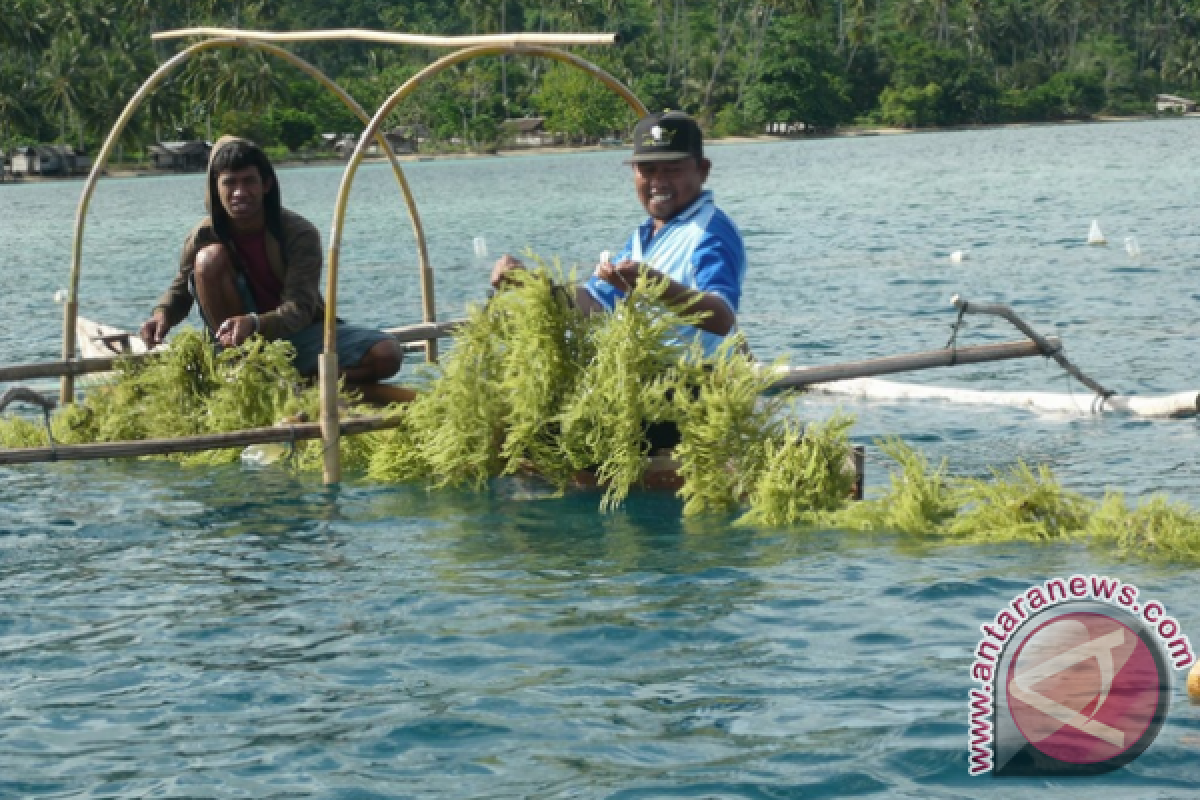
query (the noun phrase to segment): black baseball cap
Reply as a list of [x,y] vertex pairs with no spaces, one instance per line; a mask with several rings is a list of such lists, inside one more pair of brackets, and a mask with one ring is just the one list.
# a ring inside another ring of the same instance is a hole
[[629,163],[639,163],[681,160],[690,157],[703,158],[702,133],[696,121],[684,112],[668,111],[643,117],[636,125],[633,134],[634,151]]

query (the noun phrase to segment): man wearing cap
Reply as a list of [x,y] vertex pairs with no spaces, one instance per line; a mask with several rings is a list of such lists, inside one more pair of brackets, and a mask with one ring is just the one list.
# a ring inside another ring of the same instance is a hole
[[[732,220],[715,206],[711,191],[703,189],[712,165],[703,154],[701,130],[693,118],[678,111],[646,116],[635,126],[632,163],[635,193],[650,217],[637,228],[616,258],[597,265],[594,275],[576,291],[576,303],[583,313],[614,310],[616,302],[646,276],[670,278],[663,300],[705,315],[692,336],[699,338],[706,355],[712,355],[727,335],[736,329],[736,318],[746,266],[743,240]],[[507,273],[524,265],[507,254],[497,262],[492,274],[492,286],[500,288]]]

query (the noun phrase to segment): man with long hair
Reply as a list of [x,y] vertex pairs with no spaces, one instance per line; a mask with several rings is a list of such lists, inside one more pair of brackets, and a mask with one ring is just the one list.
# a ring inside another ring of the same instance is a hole
[[[214,145],[207,176],[206,205],[210,214],[191,231],[185,242],[179,271],[139,333],[151,348],[163,341],[169,330],[185,318],[196,300],[205,323],[223,347],[236,347],[255,334],[271,340],[286,339],[296,348],[295,366],[302,375],[314,375],[323,345],[324,302],[319,290],[322,256],[319,232],[308,220],[282,207],[281,194],[273,167],[260,147],[242,138],[224,137]],[[397,342],[384,332],[337,323],[338,363],[349,385],[369,385],[397,374],[403,354]]]

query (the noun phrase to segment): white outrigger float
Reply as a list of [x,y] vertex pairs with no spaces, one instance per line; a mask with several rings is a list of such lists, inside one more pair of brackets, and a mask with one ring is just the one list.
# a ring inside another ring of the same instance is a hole
[[[98,154],[83,190],[76,215],[69,287],[65,295],[62,359],[54,362],[0,367],[0,383],[60,377],[59,398],[65,403],[75,402],[74,377],[111,370],[117,358],[145,358],[148,354],[136,335],[80,317],[78,297],[81,270],[83,232],[92,193],[122,132],[143,100],[176,69],[197,53],[221,48],[252,47],[293,64],[335,95],[367,125],[346,167],[337,196],[327,258],[325,341],[320,363],[321,419],[314,423],[163,440],[72,445],[0,451],[0,465],[46,461],[96,459],[185,452],[319,438],[323,441],[325,483],[340,482],[339,436],[392,428],[397,422],[384,416],[339,419],[336,325],[338,271],[344,216],[355,175],[371,142],[376,142],[391,164],[414,229],[422,302],[422,322],[387,331],[409,347],[423,350],[429,360],[437,360],[436,340],[451,335],[457,323],[436,320],[433,275],[419,214],[400,165],[380,129],[390,113],[427,80],[453,65],[484,56],[521,55],[551,59],[587,72],[622,97],[639,117],[647,113],[643,103],[620,81],[585,59],[557,48],[566,45],[614,45],[619,38],[612,34],[509,34],[497,36],[442,37],[355,30],[278,33],[205,28],[156,33],[154,39],[193,37],[201,38],[162,64],[133,96],[117,120]],[[1007,307],[972,304],[955,297],[960,319],[967,313],[995,314],[1011,321],[1027,338],[1020,341],[964,347],[952,344],[938,350],[844,364],[779,369],[773,387],[854,396],[877,401],[914,400],[1013,406],[1043,411],[1093,414],[1111,412],[1157,417],[1193,417],[1200,409],[1200,390],[1155,397],[1121,396],[1089,379],[1063,357],[1060,340],[1039,335]],[[460,48],[429,65],[398,88],[371,118],[344,90],[312,65],[274,43],[345,40]],[[1090,399],[1067,394],[952,389],[892,382],[876,376],[933,368],[990,362],[1035,356],[1050,357],[1092,392]],[[42,394],[18,385],[0,395],[0,411],[10,402],[31,403],[47,411],[54,403]]]
[[[959,321],[967,313],[998,316],[1012,323],[1037,347],[1038,354],[1052,359],[1090,391],[1086,394],[962,389],[895,382],[872,377],[849,377],[845,379],[805,384],[805,389],[816,393],[851,396],[874,401],[937,401],[960,404],[1013,407],[1038,412],[1076,414],[1117,413],[1143,417],[1174,418],[1194,417],[1200,412],[1200,390],[1190,390],[1167,395],[1147,396],[1124,395],[1106,388],[1085,375],[1067,360],[1057,339],[1043,337],[1007,306],[970,303],[955,294],[951,301],[959,311]],[[898,359],[896,372],[929,366],[948,366],[965,362],[954,354],[959,351],[947,348],[947,364],[934,363],[911,368]],[[799,376],[811,375],[810,370],[787,370]],[[873,374],[886,374],[881,369]]]

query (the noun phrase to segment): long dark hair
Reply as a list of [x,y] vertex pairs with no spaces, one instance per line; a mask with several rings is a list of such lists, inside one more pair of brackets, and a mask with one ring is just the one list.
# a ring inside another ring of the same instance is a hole
[[281,191],[273,168],[265,152],[256,144],[248,140],[236,139],[223,145],[213,154],[209,167],[209,183],[210,213],[214,230],[220,238],[229,242],[233,234],[232,226],[227,214],[220,201],[216,183],[222,171],[237,171],[250,167],[256,167],[264,183],[270,181],[271,187],[264,197],[264,214],[266,227],[282,245],[283,237]]

